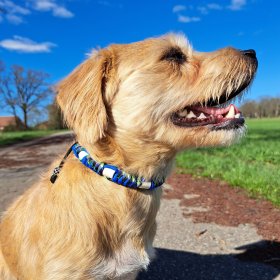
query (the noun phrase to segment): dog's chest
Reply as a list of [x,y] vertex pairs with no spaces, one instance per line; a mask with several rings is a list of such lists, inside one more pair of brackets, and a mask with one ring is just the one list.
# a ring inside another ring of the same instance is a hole
[[94,278],[99,280],[104,279],[110,278],[117,279],[128,279],[128,277],[136,272],[141,270],[146,269],[150,262],[150,260],[154,255],[154,250],[152,246],[148,246],[148,248],[144,253],[140,251],[133,246],[131,241],[127,241],[121,249],[114,254],[114,257],[106,259],[96,266],[91,269],[91,273]]

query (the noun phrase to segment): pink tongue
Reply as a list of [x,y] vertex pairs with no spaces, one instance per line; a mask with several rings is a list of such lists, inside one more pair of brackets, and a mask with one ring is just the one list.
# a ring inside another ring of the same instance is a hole
[[217,116],[225,114],[229,111],[231,106],[234,106],[235,112],[235,114],[240,112],[237,107],[234,104],[230,104],[228,107],[224,108],[207,107],[193,106],[188,109],[192,110],[202,112],[207,114]]

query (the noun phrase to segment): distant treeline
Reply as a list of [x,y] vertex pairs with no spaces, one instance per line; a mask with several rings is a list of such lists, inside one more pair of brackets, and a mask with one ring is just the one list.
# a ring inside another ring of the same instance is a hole
[[259,101],[248,101],[243,104],[240,108],[242,112],[242,113],[245,117],[256,118],[262,118],[269,117],[273,118],[276,117],[280,117],[280,98],[265,98]]

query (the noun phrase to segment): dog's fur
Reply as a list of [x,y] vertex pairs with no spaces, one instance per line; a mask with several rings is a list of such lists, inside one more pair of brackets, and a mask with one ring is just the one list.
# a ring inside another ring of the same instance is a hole
[[[225,92],[229,94],[253,78],[256,67],[238,51],[232,48],[226,48],[210,53],[199,53],[194,51],[183,36],[170,34],[166,36],[125,45],[114,45],[94,53],[58,85],[57,101],[63,112],[67,123],[74,131],[80,144],[84,146],[95,159],[115,165],[130,173],[150,179],[155,178],[162,179],[169,173],[176,152],[187,147],[226,145],[230,144],[242,135],[244,128],[212,131],[209,125],[191,128],[176,127],[170,120],[171,114],[187,105],[201,103],[212,97],[217,99]],[[135,276],[139,270],[147,267],[153,255],[152,243],[156,230],[155,218],[159,207],[161,188],[151,191],[132,190],[115,184],[96,174],[85,167],[71,154],[54,185],[49,182],[50,171],[58,162],[54,163],[43,179],[32,187],[12,205],[4,215],[0,229],[0,280],[40,280],[128,279]],[[180,48],[186,56],[187,62],[182,64],[161,59],[171,47]]]

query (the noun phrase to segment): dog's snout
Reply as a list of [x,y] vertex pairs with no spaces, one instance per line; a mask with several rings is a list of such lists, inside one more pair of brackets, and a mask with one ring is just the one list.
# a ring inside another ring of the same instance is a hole
[[239,51],[244,55],[250,57],[254,59],[256,59],[256,51],[252,49],[247,49],[249,50],[245,50]]

